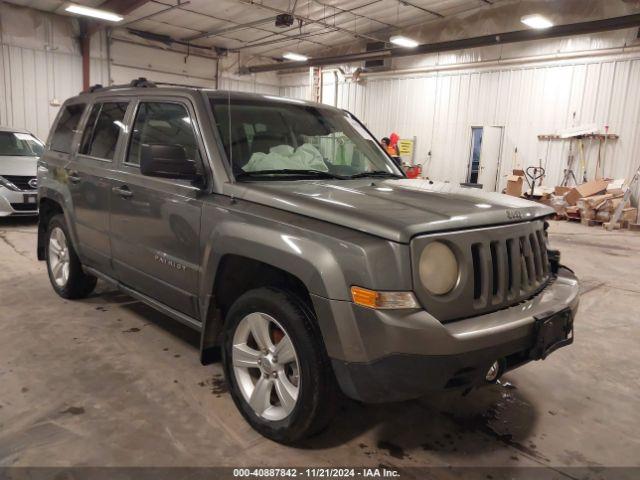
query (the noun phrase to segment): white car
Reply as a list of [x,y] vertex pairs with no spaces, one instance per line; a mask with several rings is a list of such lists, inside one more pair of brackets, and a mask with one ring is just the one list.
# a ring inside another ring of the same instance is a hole
[[44,149],[44,144],[32,134],[24,130],[0,126],[0,217],[38,214],[37,183],[37,162]]

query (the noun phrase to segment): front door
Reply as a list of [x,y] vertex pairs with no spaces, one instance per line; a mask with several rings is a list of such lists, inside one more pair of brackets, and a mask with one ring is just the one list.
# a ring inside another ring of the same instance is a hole
[[483,128],[481,149],[479,166],[478,183],[482,185],[483,190],[492,192],[496,191],[498,174],[502,147],[502,143],[503,127],[488,126]]
[[197,292],[201,254],[199,238],[202,203],[197,196],[201,190],[185,180],[176,180],[142,175],[139,168],[142,145],[180,145],[185,149],[188,158],[202,165],[202,160],[193,124],[195,118],[189,104],[181,102],[145,101],[138,104],[128,144],[117,173],[111,193],[111,238],[114,266],[120,282],[174,309],[193,317],[197,317]]

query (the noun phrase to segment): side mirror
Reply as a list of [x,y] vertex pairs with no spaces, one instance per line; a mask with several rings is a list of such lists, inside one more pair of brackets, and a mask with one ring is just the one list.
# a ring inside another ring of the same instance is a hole
[[177,145],[143,144],[141,149],[140,170],[143,175],[177,179],[183,179],[192,180],[197,179],[199,175],[194,161],[188,159],[184,147]]

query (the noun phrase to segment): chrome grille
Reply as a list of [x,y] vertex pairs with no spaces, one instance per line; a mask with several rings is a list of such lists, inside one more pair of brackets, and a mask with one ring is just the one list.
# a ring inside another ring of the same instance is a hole
[[[551,275],[542,219],[510,225],[428,235],[414,238],[411,244],[415,292],[424,308],[441,321],[449,321],[491,312],[517,304],[537,294],[549,281]],[[444,242],[455,251],[460,267],[460,279],[453,291],[443,296],[434,296],[423,288],[418,274],[420,254],[426,245],[433,241]]]
[[36,176],[28,176],[6,175],[2,175],[3,177],[14,185],[21,190],[25,191],[36,190],[29,185],[29,181],[36,179]]

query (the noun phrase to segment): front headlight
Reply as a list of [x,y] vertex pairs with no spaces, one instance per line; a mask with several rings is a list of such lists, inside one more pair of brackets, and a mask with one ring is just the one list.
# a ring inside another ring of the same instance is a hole
[[419,274],[421,282],[428,292],[434,295],[444,295],[450,292],[456,286],[459,276],[459,265],[455,253],[446,244],[436,241],[427,245],[421,253],[419,265]]

